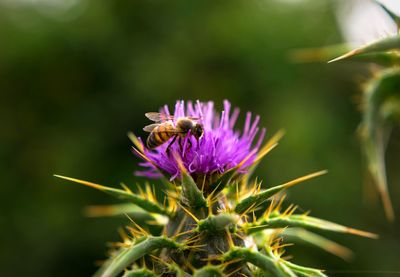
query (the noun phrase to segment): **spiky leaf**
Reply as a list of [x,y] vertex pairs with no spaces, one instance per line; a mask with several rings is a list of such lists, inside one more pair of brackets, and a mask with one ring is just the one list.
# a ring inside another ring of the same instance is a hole
[[245,230],[250,234],[264,229],[271,228],[301,227],[306,229],[321,230],[343,233],[348,233],[365,237],[371,238],[375,238],[379,237],[375,234],[355,229],[341,225],[328,221],[305,215],[279,215],[281,214],[266,218],[261,219],[254,223],[248,223],[243,225],[244,230]]
[[143,209],[147,211],[152,213],[156,213],[165,215],[169,215],[169,212],[160,205],[152,202],[144,198],[140,197],[136,195],[131,192],[119,189],[104,186],[90,182],[77,179],[63,176],[59,175],[53,175],[56,177],[70,181],[82,184],[99,190],[109,194],[119,199],[125,200],[129,201]]
[[127,248],[122,250],[112,261],[104,271],[101,275],[101,277],[112,277],[117,276],[127,267],[146,254],[150,254],[153,250],[165,248],[179,248],[180,246],[172,240],[165,237],[149,237],[144,240]]
[[397,36],[393,36],[385,38],[369,44],[365,46],[352,50],[336,58],[329,61],[329,63],[334,62],[358,55],[371,53],[376,52],[393,50],[400,49],[400,35],[395,35]]

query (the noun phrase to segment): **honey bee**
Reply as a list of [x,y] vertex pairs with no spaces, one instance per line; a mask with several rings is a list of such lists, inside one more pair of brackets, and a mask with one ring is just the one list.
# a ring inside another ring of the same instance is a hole
[[[154,112],[150,112],[145,114],[146,117],[156,123],[145,126],[143,130],[150,133],[147,139],[147,147],[150,149],[154,149],[165,143],[172,138],[173,138],[167,147],[166,152],[169,153],[170,146],[175,142],[177,138],[182,151],[182,139],[186,137],[189,133],[195,137],[198,142],[204,133],[204,129],[202,124],[198,122],[199,118],[191,117],[186,117],[178,118],[175,125],[173,122],[174,117],[165,114]],[[190,147],[191,147],[191,141],[187,140]]]

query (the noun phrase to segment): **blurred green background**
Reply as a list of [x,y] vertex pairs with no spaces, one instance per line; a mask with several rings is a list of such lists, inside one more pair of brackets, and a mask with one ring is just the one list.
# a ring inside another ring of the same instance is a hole
[[96,270],[95,261],[105,259],[106,242],[118,240],[117,228],[129,223],[126,218],[86,218],[81,211],[86,205],[117,203],[112,198],[97,191],[54,178],[55,173],[116,186],[122,181],[131,185],[145,180],[133,176],[138,160],[131,154],[127,131],[131,130],[140,136],[146,136],[141,129],[148,122],[143,113],[156,110],[163,104],[173,105],[176,99],[214,100],[221,109],[223,99],[228,99],[243,111],[249,110],[262,116],[261,124],[267,127],[269,135],[284,127],[287,133],[280,146],[269,155],[258,169],[257,173],[267,187],[321,169],[329,169],[329,174],[289,190],[289,201],[299,204],[302,210],[311,210],[313,215],[380,234],[380,240],[370,240],[349,235],[327,234],[331,238],[351,248],[356,255],[350,263],[311,247],[294,246],[289,249],[297,263],[326,269],[331,276],[392,276],[386,271],[400,271],[400,188],[399,184],[400,172],[396,166],[399,159],[399,133],[395,132],[389,146],[388,163],[390,189],[398,219],[393,225],[386,222],[380,203],[367,196],[375,193],[370,187],[365,188],[366,176],[355,131],[360,120],[354,99],[359,89],[359,83],[369,75],[364,65],[344,63],[332,64],[321,63],[305,64],[291,62],[289,53],[292,49],[328,45],[342,41],[334,14],[336,2],[328,1],[275,1],[247,0],[167,1],[161,0],[139,1],[97,1],[91,0],[57,1],[2,1],[0,5],[0,89],[1,145],[0,276],[88,276]]

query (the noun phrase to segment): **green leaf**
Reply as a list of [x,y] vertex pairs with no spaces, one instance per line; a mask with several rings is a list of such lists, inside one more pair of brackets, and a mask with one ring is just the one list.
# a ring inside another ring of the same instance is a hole
[[321,230],[343,233],[348,233],[360,236],[371,238],[375,238],[379,237],[375,234],[355,229],[327,221],[305,215],[284,215],[280,214],[275,216],[261,219],[254,223],[246,223],[242,225],[242,228],[249,234],[260,231],[266,229],[278,228],[295,227],[301,227],[306,229]]
[[369,44],[365,46],[352,50],[336,58],[329,61],[328,63],[329,63],[349,58],[355,56],[369,53],[385,51],[395,50],[400,48],[400,35],[395,35],[397,36],[393,36],[385,38]]
[[99,190],[109,194],[119,199],[127,200],[145,210],[152,213],[155,213],[169,216],[171,214],[158,203],[154,203],[144,198],[138,196],[129,191],[108,187],[97,184],[90,182],[77,179],[58,175],[53,175],[56,177],[70,181],[82,184]]
[[[344,53],[351,51],[351,48],[346,44],[336,44],[338,45],[333,45],[316,48],[297,49],[290,52],[290,59],[294,62],[299,63],[303,63],[324,62],[332,60]],[[377,64],[383,66],[391,66],[400,64],[400,53],[393,51],[387,52],[375,52],[360,54],[348,57],[349,61],[365,63],[372,63]]]
[[154,219],[151,214],[147,212],[141,208],[131,203],[122,203],[124,204],[104,205],[91,205],[84,208],[84,214],[89,217],[101,217],[116,216],[128,214],[131,215],[137,215],[138,218],[149,219],[149,218]]
[[292,263],[288,261],[283,260],[283,262],[282,263],[287,267],[296,273],[296,276],[311,277],[313,276],[318,277],[327,277],[321,270],[317,269],[300,266]]
[[363,96],[363,117],[361,125],[361,138],[366,159],[367,159],[368,170],[374,180],[382,200],[386,216],[392,222],[394,218],[394,213],[388,190],[385,163],[385,153],[388,136],[391,126],[393,117],[396,118],[400,108],[399,104],[400,98],[400,70],[396,68],[391,68],[381,72],[370,81],[366,87]]
[[293,241],[297,243],[297,242],[301,242],[309,244],[317,247],[323,249],[323,250],[341,258],[346,261],[352,260],[353,253],[351,250],[339,244],[324,237],[306,230],[302,228],[285,228],[281,235],[284,238],[285,242],[289,242]]
[[252,264],[260,268],[265,272],[277,277],[284,276],[288,276],[292,277],[303,276],[308,277],[312,276],[327,277],[321,270],[317,269],[298,266],[280,258],[280,256],[275,255],[270,247],[265,247],[265,254],[259,253],[261,252],[256,252],[250,249],[235,247],[222,256],[224,261],[237,260],[241,260]]
[[296,179],[281,185],[276,186],[268,189],[262,192],[248,197],[242,200],[236,205],[235,210],[236,213],[241,214],[245,212],[252,207],[256,207],[260,205],[271,197],[280,192],[284,190],[297,184],[305,181],[322,175],[328,172],[324,170],[322,171],[316,172]]
[[149,237],[144,240],[128,248],[124,249],[114,257],[112,258],[112,262],[108,264],[107,268],[102,272],[101,277],[111,277],[118,276],[126,268],[134,263],[135,261],[157,249],[167,248],[174,249],[181,247],[172,240],[165,237]]

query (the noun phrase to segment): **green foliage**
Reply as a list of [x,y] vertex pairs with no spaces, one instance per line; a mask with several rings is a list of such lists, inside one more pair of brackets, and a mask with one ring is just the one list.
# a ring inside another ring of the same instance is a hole
[[[360,61],[369,64],[379,65],[373,71],[372,75],[366,84],[362,86],[362,92],[360,104],[362,112],[362,120],[359,130],[362,147],[366,161],[368,171],[371,176],[379,194],[381,199],[386,217],[389,221],[393,221],[395,217],[395,213],[388,189],[386,171],[385,154],[390,135],[394,127],[400,123],[400,73],[398,67],[400,64],[400,34],[382,38],[358,48],[350,50],[346,44],[335,45],[313,49],[306,49],[294,51],[292,55],[295,61],[306,62],[328,60],[328,63],[342,61]],[[397,25],[400,31],[400,17],[384,5],[378,1],[375,1],[389,16]],[[338,54],[345,51],[345,54]]]
[[398,68],[390,68],[381,71],[366,84],[363,96],[363,119],[360,127],[361,129],[360,135],[363,145],[364,152],[366,157],[369,171],[374,180],[382,200],[387,218],[390,220],[394,220],[394,213],[388,190],[386,173],[385,158],[386,147],[392,128],[400,122],[398,116],[400,108],[400,72]]

